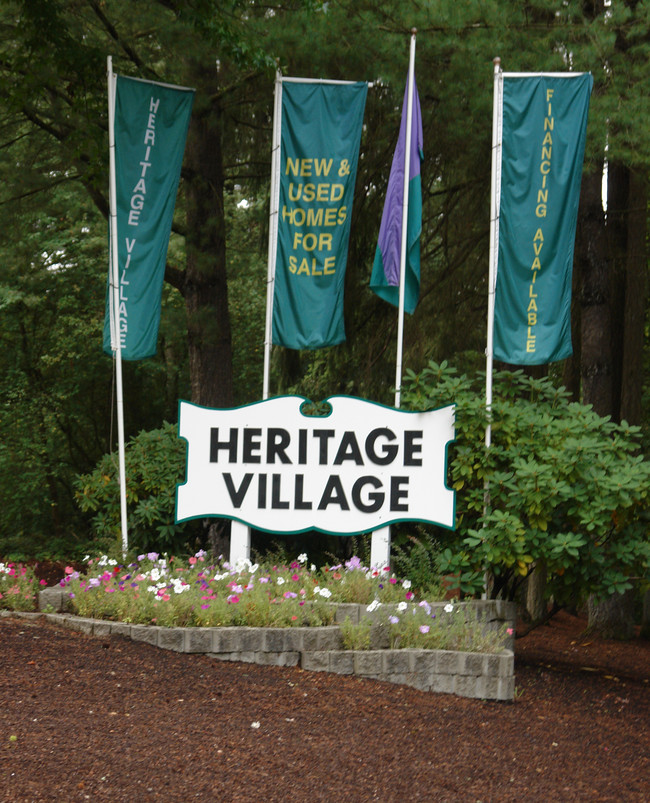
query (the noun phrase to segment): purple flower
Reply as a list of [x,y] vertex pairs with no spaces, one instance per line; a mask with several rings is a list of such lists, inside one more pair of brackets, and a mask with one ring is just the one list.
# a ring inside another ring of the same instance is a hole
[[425,634],[426,634],[429,632],[430,628],[428,625],[421,625],[419,628],[420,633]]

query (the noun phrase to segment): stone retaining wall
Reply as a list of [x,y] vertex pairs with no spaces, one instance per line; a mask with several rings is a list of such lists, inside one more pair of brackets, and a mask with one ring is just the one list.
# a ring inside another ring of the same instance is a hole
[[[301,666],[304,670],[334,672],[411,686],[424,691],[451,693],[466,697],[511,701],[514,697],[514,653],[510,648],[496,654],[472,653],[418,649],[399,649],[343,650],[340,626],[280,628],[228,627],[201,628],[197,627],[166,627],[128,624],[80,617],[65,613],[20,614],[20,616],[44,617],[49,622],[99,637],[118,635],[158,647],[179,652],[205,654],[214,659],[280,666]],[[514,613],[514,606],[493,601],[475,601],[485,618],[497,614]],[[365,616],[365,606],[339,605],[335,614],[338,622]],[[51,606],[52,594],[41,599],[41,607]]]

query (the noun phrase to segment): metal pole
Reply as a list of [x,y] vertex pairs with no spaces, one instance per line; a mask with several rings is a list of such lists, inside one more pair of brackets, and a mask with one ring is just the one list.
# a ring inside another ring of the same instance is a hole
[[121,348],[119,325],[119,272],[116,194],[115,143],[114,131],[115,109],[116,79],[112,69],[112,56],[107,56],[109,128],[109,176],[110,244],[111,274],[109,304],[111,328],[111,346],[114,354],[116,375],[116,394],[118,437],[118,461],[120,492],[122,555],[125,559],[128,548],[125,454],[124,415]]

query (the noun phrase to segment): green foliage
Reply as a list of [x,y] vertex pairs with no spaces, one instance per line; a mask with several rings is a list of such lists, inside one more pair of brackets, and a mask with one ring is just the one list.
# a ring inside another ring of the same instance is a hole
[[545,379],[533,379],[520,372],[495,372],[491,417],[492,443],[488,450],[484,441],[487,418],[484,397],[484,376],[480,373],[471,378],[444,364],[432,363],[418,375],[408,371],[402,398],[405,406],[421,410],[456,403],[456,440],[450,451],[450,483],[457,492],[457,529],[454,535],[439,538],[445,545],[439,560],[442,574],[459,573],[462,591],[477,594],[482,587],[484,569],[493,575],[492,596],[511,599],[534,561],[545,560],[548,570],[548,592],[561,605],[592,594],[603,596],[630,588],[634,577],[646,577],[650,566],[648,527],[650,507],[650,464],[638,451],[639,429],[623,423],[618,425],[595,414],[591,407],[571,402],[568,393]]
[[[160,429],[141,432],[128,442],[125,452],[125,466],[127,505],[127,523],[130,549],[138,551],[163,550],[174,553],[187,552],[196,539],[199,532],[196,522],[175,523],[175,487],[184,480],[185,471],[186,443],[178,438],[176,425],[165,422]],[[96,537],[105,543],[120,540],[120,503],[118,461],[116,453],[103,456],[94,471],[78,478],[76,484],[76,497],[82,510],[93,514],[92,525]]]

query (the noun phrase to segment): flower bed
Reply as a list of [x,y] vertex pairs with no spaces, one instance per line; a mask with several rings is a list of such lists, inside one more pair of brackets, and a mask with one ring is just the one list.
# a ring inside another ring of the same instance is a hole
[[39,608],[67,626],[100,636],[118,634],[159,647],[185,652],[202,652],[218,659],[281,665],[300,665],[306,669],[342,672],[416,686],[422,690],[446,691],[468,696],[511,700],[514,691],[513,658],[515,605],[496,601],[450,602],[416,597],[408,579],[399,580],[387,570],[381,572],[363,567],[358,558],[317,571],[315,566],[306,567],[306,554],[287,566],[259,566],[246,561],[235,567],[223,562],[209,566],[202,551],[183,564],[151,552],[126,567],[104,556],[89,563],[85,575],[70,569],[57,587],[46,589],[39,596]]

